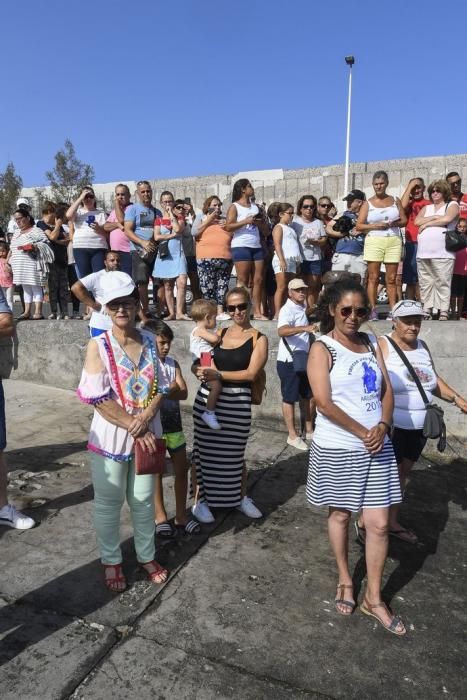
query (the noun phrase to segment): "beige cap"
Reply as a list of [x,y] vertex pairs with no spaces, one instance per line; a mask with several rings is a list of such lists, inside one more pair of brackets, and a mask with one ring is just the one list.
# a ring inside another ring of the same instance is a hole
[[293,278],[288,284],[288,289],[291,290],[296,290],[306,288],[308,288],[308,285],[302,279],[298,278]]

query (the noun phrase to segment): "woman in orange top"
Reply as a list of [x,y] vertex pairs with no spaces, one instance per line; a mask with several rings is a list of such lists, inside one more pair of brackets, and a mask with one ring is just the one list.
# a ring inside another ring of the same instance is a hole
[[217,320],[230,320],[230,316],[224,312],[223,306],[229,283],[232,267],[231,242],[233,235],[225,230],[225,218],[222,214],[222,204],[218,196],[209,196],[202,207],[203,215],[195,220],[192,228],[192,232],[196,240],[196,257],[198,274],[201,293],[203,298],[213,300],[217,305]]

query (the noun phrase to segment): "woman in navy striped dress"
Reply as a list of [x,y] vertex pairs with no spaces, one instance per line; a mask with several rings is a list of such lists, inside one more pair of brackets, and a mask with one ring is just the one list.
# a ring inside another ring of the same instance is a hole
[[358,331],[369,312],[369,302],[365,290],[350,277],[328,286],[322,296],[319,307],[322,337],[312,345],[308,363],[308,375],[317,407],[316,426],[310,452],[307,497],[311,504],[329,506],[328,533],[336,561],[339,576],[335,603],[337,612],[349,616],[356,607],[348,561],[348,538],[351,513],[362,511],[363,526],[366,530],[365,552],[367,571],[367,585],[360,611],[375,618],[387,629],[398,636],[406,633],[402,620],[390,612],[381,599],[381,585],[388,544],[389,507],[401,499],[396,460],[388,434],[392,422],[393,396],[383,358],[374,338]]
[[[268,339],[250,325],[251,305],[248,290],[242,286],[229,291],[226,296],[226,308],[234,324],[221,332],[219,344],[214,348],[212,367],[203,367],[195,364],[192,369],[203,383],[198,390],[193,407],[194,437],[192,460],[196,467],[196,476],[198,491],[195,504],[191,511],[199,521],[205,523],[215,522],[210,507],[221,507],[236,508],[249,517],[258,519],[263,515],[246,494],[245,450],[250,431],[251,419],[251,383],[266,363],[268,354]],[[216,404],[216,415],[221,425],[221,430],[214,430],[208,427],[201,417],[205,410],[209,387],[204,383],[216,379],[222,380],[222,389]]]

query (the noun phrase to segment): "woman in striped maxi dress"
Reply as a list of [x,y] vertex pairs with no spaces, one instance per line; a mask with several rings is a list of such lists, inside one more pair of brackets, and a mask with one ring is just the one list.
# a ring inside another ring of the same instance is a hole
[[392,614],[381,599],[382,577],[388,546],[389,506],[402,502],[397,467],[392,445],[387,435],[392,423],[393,395],[382,355],[374,337],[359,332],[360,325],[369,315],[369,302],[366,292],[354,279],[348,277],[328,286],[322,296],[319,307],[322,337],[312,345],[308,362],[308,376],[317,407],[316,426],[310,451],[307,496],[311,504],[329,506],[328,531],[339,574],[335,604],[339,614],[350,615],[356,606],[348,560],[348,535],[351,513],[360,511],[366,533],[365,552],[367,571],[367,584],[360,610],[373,617],[388,630],[397,635],[404,635],[406,630],[400,618]]
[[213,350],[213,362],[210,368],[193,365],[193,371],[202,382],[218,379],[222,381],[222,391],[216,403],[216,414],[221,425],[221,430],[211,430],[200,417],[205,410],[209,388],[203,382],[197,393],[193,409],[194,427],[193,461],[196,467],[196,477],[198,490],[196,502],[191,511],[200,522],[207,523],[215,521],[209,508],[216,507],[236,508],[249,517],[260,518],[262,514],[246,494],[246,469],[244,457],[251,424],[251,383],[266,363],[268,352],[268,339],[250,325],[251,304],[247,288],[238,287],[229,291],[226,296],[226,308],[234,324],[222,330],[220,342]]

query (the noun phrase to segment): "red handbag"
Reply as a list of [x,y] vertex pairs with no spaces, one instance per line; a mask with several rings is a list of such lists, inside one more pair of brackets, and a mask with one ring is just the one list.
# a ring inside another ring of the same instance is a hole
[[149,474],[163,474],[166,470],[166,461],[165,457],[166,453],[166,440],[161,438],[156,438],[156,451],[151,453],[143,449],[139,441],[135,439],[135,471],[136,475]]

